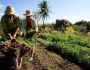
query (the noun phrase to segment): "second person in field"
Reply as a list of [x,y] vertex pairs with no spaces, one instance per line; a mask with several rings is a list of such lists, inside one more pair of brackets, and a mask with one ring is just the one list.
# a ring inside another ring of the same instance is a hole
[[[29,29],[33,29],[34,30],[34,34],[35,32],[37,36],[39,32],[38,29],[37,23],[35,19],[31,17],[35,14],[31,12],[33,11],[29,10],[26,10],[26,13],[22,15],[25,15],[26,17],[27,18],[23,20],[22,23],[20,35],[20,37],[23,33],[25,29],[26,31],[26,33]],[[33,58],[33,56],[34,50],[35,48],[34,47],[31,53],[30,60],[34,59]]]

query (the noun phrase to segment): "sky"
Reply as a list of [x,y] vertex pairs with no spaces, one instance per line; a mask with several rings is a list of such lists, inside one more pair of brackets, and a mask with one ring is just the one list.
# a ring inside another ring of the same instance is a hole
[[[56,21],[56,19],[64,19],[68,20],[73,24],[76,22],[83,20],[88,21],[90,21],[90,0],[47,0],[45,1],[49,2],[49,6],[52,6],[50,8],[53,12],[55,14],[50,13],[50,15],[49,13],[50,19],[48,18],[46,21],[45,19],[45,23],[55,23]],[[39,4],[44,0],[0,0],[0,20],[3,15],[5,11],[7,6],[9,5],[13,6],[14,10],[15,10],[17,15],[21,18],[26,17],[22,14],[26,12],[26,10],[30,10],[35,11],[39,10],[38,4]],[[44,22],[40,21],[39,20],[39,24],[41,24]]]

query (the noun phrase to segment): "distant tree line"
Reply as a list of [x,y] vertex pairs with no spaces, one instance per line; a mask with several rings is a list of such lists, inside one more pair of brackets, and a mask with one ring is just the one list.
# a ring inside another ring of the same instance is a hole
[[[59,19],[61,20],[57,19],[56,22],[57,23],[48,24],[44,24],[45,27],[48,27],[56,30],[65,31],[67,27],[73,27],[74,30],[80,32],[85,33],[90,32],[90,20],[89,22],[87,21],[82,20],[74,23],[73,25],[69,20],[63,19]],[[43,28],[43,25],[39,25],[39,28]]]
[[57,19],[56,22],[55,27],[54,25],[54,29],[61,30],[66,30],[66,27],[68,27],[72,26],[72,23],[65,19],[60,19],[62,20]]
[[79,21],[74,24],[75,25],[76,25],[80,27],[81,31],[86,32],[90,32],[90,20],[89,22],[82,20],[83,21]]

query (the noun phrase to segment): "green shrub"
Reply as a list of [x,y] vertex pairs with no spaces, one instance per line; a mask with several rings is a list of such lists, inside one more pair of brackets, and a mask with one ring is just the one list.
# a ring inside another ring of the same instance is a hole
[[89,38],[81,37],[78,35],[70,34],[65,36],[60,34],[51,34],[47,36],[50,37],[51,37],[53,42],[56,40],[63,42],[74,43],[78,43],[76,44],[81,43],[82,43],[82,44],[90,46],[90,39]]
[[0,39],[0,41],[5,41],[9,39],[8,36],[6,36],[2,35]]
[[39,31],[43,32],[43,28],[38,28]]
[[53,43],[55,40],[65,42],[66,41],[66,37],[63,36],[59,34],[55,35],[56,34],[50,34],[49,37],[51,37]]
[[84,65],[82,66],[88,70],[90,70],[90,57],[87,53],[85,56],[84,54],[81,60],[81,64]]
[[45,34],[41,34],[39,37],[39,38],[46,39],[47,39],[47,36]]
[[47,27],[45,27],[44,32],[49,33],[51,30],[51,28]]

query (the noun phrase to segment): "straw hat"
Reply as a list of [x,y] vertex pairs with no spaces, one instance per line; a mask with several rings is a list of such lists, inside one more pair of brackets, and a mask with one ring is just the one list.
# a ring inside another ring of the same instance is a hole
[[29,16],[33,16],[34,14],[34,12],[33,14],[31,10],[27,10],[25,11],[27,12],[22,15]]
[[6,7],[5,14],[9,15],[10,14],[16,14],[16,13],[13,7],[9,5],[9,6]]

